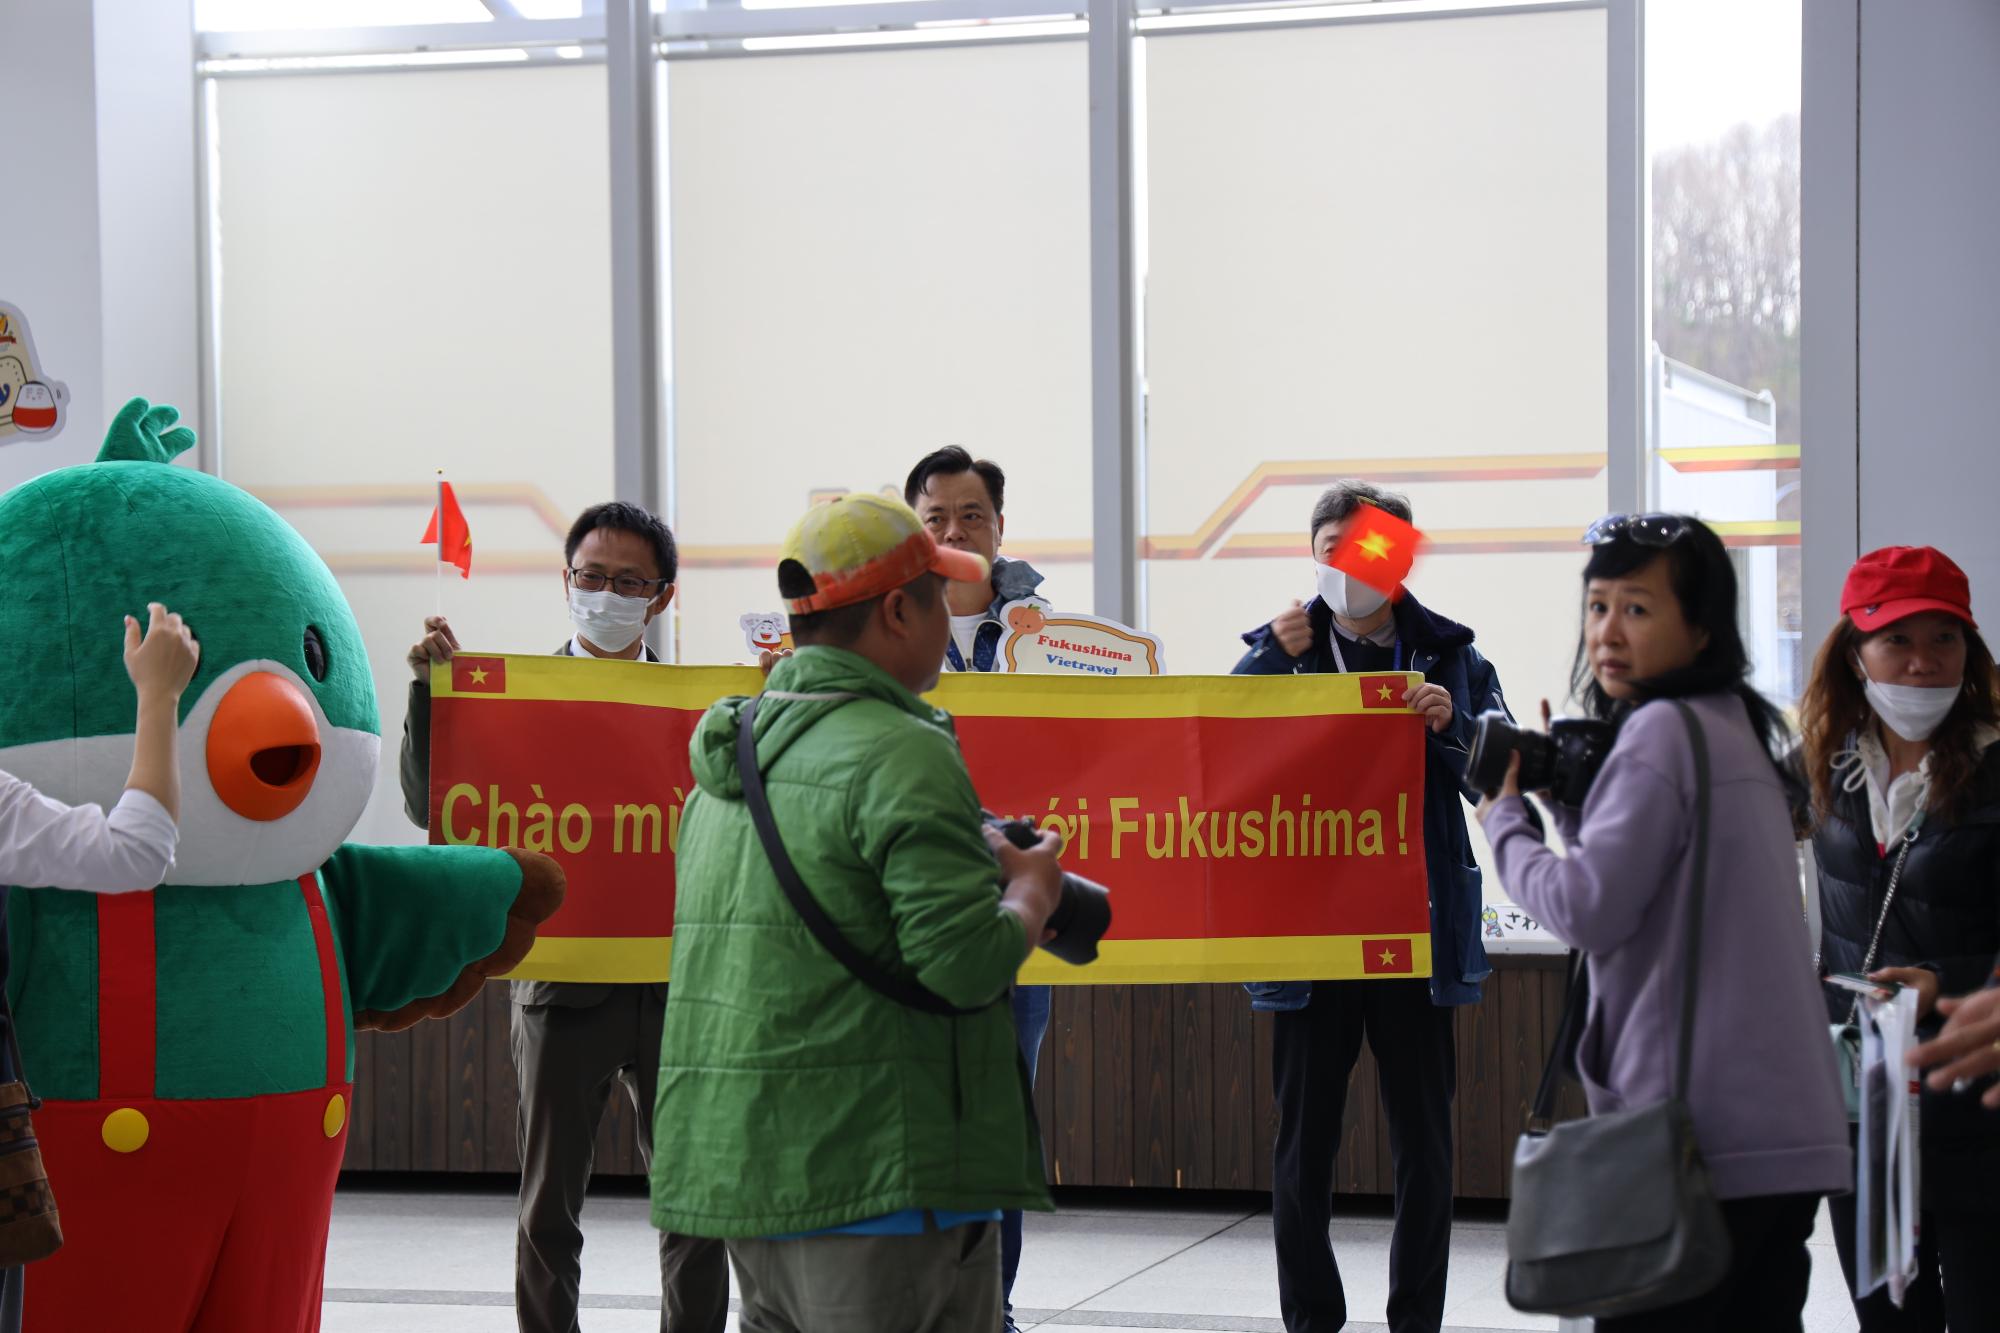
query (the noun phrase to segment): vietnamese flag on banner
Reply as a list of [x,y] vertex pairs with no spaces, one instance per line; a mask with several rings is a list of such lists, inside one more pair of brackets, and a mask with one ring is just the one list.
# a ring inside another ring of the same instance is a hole
[[472,555],[472,544],[468,524],[449,482],[440,480],[438,484],[438,502],[421,541],[437,545],[439,563],[451,564],[460,569],[462,578],[469,578]]
[[[976,791],[984,807],[1062,833],[1064,867],[1110,888],[1115,916],[1096,963],[1078,969],[1038,951],[1021,970],[1023,982],[1074,984],[1158,983],[1428,976],[1432,959],[1422,821],[1425,751],[1422,719],[1399,702],[1418,674],[1077,678],[953,672],[929,698],[950,712]],[[763,688],[756,668],[690,667],[578,658],[463,653],[432,668],[431,837],[436,843],[517,847],[553,855],[568,876],[567,897],[513,975],[555,981],[643,982],[668,980],[681,819],[696,790],[688,760],[689,737],[709,703]],[[1367,753],[1366,764],[1329,763],[1329,755]]]
[[452,688],[456,693],[481,693],[504,694],[506,690],[506,659],[498,657],[470,657],[459,655],[451,658]]
[[1385,595],[1394,596],[1410,573],[1423,535],[1414,526],[1375,506],[1362,503],[1344,526],[1340,540],[1325,562]]
[[1409,941],[1402,939],[1367,939],[1362,942],[1363,972],[1368,975],[1412,975],[1413,963]]
[[1358,683],[1361,705],[1364,710],[1385,709],[1403,709],[1404,697],[1409,688],[1407,675],[1401,674],[1384,675],[1365,675],[1360,677]]

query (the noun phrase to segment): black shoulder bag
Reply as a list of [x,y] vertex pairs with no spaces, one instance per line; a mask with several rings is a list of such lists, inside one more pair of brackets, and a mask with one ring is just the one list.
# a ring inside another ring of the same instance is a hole
[[[1643,1313],[1697,1298],[1715,1288],[1728,1273],[1732,1256],[1728,1230],[1698,1147],[1688,1096],[1709,852],[1711,782],[1708,752],[1699,719],[1685,703],[1674,701],[1689,730],[1697,782],[1693,885],[1687,910],[1688,940],[1675,1081],[1665,1103],[1551,1126],[1563,1041],[1547,1062],[1527,1132],[1517,1141],[1508,1241],[1507,1299],[1518,1310],[1572,1317],[1615,1317]],[[1574,983],[1563,1016],[1563,1031],[1579,1020]]]
[[747,701],[739,716],[736,745],[738,765],[744,787],[744,797],[760,841],[784,895],[820,945],[857,980],[883,996],[912,1009],[941,1016],[963,1016],[985,1011],[990,1005],[967,1008],[957,1007],[914,979],[897,976],[857,949],[840,931],[802,881],[776,827],[757,760],[754,736],[754,720],[762,695]]

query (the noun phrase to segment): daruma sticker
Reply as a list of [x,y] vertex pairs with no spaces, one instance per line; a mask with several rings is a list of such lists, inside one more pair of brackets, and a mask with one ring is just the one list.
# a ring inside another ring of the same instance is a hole
[[61,431],[67,415],[69,391],[65,383],[47,377],[36,352],[25,316],[16,306],[0,301],[0,444],[19,438],[52,438]]
[[1163,670],[1162,644],[1158,638],[1104,618],[1075,613],[1053,611],[1039,598],[1010,603],[1000,613],[1008,631],[998,655],[1005,671],[1020,674],[1105,676],[1162,674]]
[[791,651],[794,647],[793,637],[790,630],[788,617],[783,612],[752,612],[739,616],[739,625],[745,636],[745,642],[754,660],[763,652],[782,653]]

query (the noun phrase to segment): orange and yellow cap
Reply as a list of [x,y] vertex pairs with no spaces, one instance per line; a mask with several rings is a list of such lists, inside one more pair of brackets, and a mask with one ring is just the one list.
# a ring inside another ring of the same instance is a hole
[[815,589],[807,596],[784,598],[788,614],[807,615],[856,604],[898,588],[928,571],[955,581],[982,582],[990,576],[989,562],[978,554],[938,546],[912,509],[899,501],[870,493],[850,493],[814,506],[794,525],[781,548],[780,563],[795,562],[810,576]]

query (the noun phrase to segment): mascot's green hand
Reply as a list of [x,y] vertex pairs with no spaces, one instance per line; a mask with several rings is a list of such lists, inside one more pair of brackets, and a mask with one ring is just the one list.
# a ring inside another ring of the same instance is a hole
[[120,410],[107,430],[104,444],[97,461],[139,461],[167,463],[196,445],[196,435],[190,428],[176,426],[180,413],[171,405],[152,405],[146,399],[134,397]]

